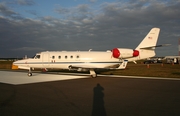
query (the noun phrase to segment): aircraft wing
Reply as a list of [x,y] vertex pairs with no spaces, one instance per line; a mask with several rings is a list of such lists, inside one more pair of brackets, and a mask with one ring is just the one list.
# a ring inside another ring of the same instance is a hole
[[71,65],[70,64],[69,69],[80,69],[78,70],[83,69],[89,69],[87,70],[94,69],[125,69],[127,65],[128,61],[129,60],[124,60],[124,61],[118,64],[106,67],[98,67],[97,65],[93,66],[95,65],[87,65],[89,64],[83,65]]

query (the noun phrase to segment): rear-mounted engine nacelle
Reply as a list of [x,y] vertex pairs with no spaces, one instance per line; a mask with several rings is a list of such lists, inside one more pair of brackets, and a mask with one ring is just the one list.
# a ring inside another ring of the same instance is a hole
[[112,56],[115,58],[124,58],[135,57],[139,56],[139,51],[138,50],[128,49],[118,48],[114,48],[112,51]]

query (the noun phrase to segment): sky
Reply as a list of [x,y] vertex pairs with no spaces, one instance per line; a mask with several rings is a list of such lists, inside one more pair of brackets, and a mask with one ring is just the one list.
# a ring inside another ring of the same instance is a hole
[[156,48],[156,56],[165,56],[178,55],[178,46],[180,35],[180,0],[48,0],[44,1],[40,0],[0,0],[0,58],[21,58],[25,56],[32,57],[37,53],[43,51],[87,51],[91,49],[95,51],[103,51],[110,50],[117,47],[120,48],[126,48],[135,49],[142,40],[151,29],[151,28],[156,27],[160,28],[161,30],[157,44],[172,44],[169,46]]

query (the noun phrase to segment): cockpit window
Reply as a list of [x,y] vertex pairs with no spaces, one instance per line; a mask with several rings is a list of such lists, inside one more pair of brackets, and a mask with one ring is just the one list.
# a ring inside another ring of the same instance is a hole
[[36,59],[40,59],[40,55],[37,55],[33,58]]

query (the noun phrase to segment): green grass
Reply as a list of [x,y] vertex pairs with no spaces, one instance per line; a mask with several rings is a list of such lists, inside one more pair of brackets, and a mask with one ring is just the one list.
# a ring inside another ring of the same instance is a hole
[[145,64],[135,64],[129,63],[126,68],[125,70],[121,70],[111,71],[100,73],[103,74],[108,74],[119,75],[136,76],[144,76],[157,77],[161,77],[176,78],[180,78],[180,65],[178,64],[173,64],[175,65],[169,64],[149,64],[149,69],[148,66]]

